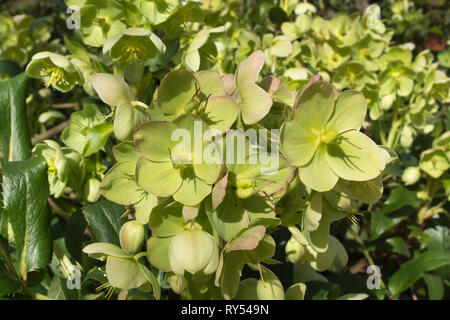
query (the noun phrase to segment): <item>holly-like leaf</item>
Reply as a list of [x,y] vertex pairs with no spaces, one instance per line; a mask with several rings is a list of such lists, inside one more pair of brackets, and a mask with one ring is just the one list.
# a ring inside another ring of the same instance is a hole
[[4,167],[3,178],[3,192],[5,212],[8,220],[12,228],[16,245],[16,250],[20,259],[20,272],[23,279],[26,280],[28,272],[38,270],[43,268],[51,261],[52,247],[52,242],[50,222],[50,211],[47,202],[49,195],[49,188],[47,174],[47,167],[45,159],[40,156],[28,160],[6,163]]

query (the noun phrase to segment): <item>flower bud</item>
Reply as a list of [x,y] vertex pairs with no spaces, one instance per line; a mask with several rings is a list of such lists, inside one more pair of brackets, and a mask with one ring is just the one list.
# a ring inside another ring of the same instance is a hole
[[410,167],[406,168],[402,176],[402,179],[406,186],[407,185],[412,185],[416,183],[419,180],[420,176],[420,171],[418,167]]
[[134,220],[133,221],[129,221],[124,224],[121,229],[119,235],[121,247],[128,252],[132,254],[136,253],[142,246],[144,242],[144,229],[143,225]]
[[179,294],[183,291],[185,286],[184,281],[184,277],[177,274],[175,274],[170,272],[166,274],[166,281],[174,292],[177,294]]
[[259,300],[284,300],[285,296],[284,288],[278,278],[272,275],[268,274],[264,274],[264,281],[261,279],[259,280],[256,288],[257,296]]
[[192,230],[184,230],[177,234],[172,241],[169,248],[169,261],[173,272],[180,275],[183,275],[185,270],[192,274],[202,271],[205,274],[210,274],[216,271],[219,259],[218,248],[215,239],[207,232],[199,230]]
[[84,188],[84,193],[87,201],[92,203],[97,201],[99,199],[100,195],[100,183],[99,179],[91,178],[85,183]]
[[291,237],[289,241],[286,244],[285,249],[286,259],[292,263],[294,263],[298,262],[303,258],[305,251],[305,250],[304,246],[299,243],[294,237]]

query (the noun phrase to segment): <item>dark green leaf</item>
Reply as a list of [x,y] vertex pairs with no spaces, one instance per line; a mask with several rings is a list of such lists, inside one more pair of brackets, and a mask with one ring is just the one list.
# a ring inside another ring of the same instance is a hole
[[410,250],[408,248],[405,242],[402,238],[398,237],[394,237],[394,238],[387,239],[386,242],[390,245],[391,249],[391,251],[407,257],[410,258],[411,256]]
[[90,229],[98,242],[108,242],[119,246],[119,234],[121,226],[127,220],[124,218],[120,218],[125,211],[124,207],[116,204],[108,200],[104,200],[84,207],[84,213]]
[[380,212],[384,214],[387,214],[394,211],[399,209],[405,206],[410,206],[414,208],[420,205],[420,200],[416,196],[416,192],[408,190],[402,186],[399,186],[390,194],[388,198],[385,202]]
[[20,273],[25,280],[28,272],[43,268],[51,261],[52,247],[52,241],[50,221],[50,212],[47,201],[49,194],[49,188],[47,174],[47,166],[44,158],[40,156],[28,160],[6,163],[4,167],[3,186],[4,205],[7,218],[12,227],[15,241],[17,254],[20,259]]
[[396,296],[414,284],[425,272],[433,270],[444,265],[450,264],[450,252],[427,251],[418,255],[411,260],[402,265],[398,271],[390,278],[388,285],[389,289],[394,296]]
[[31,144],[29,132],[27,124],[26,96],[26,92],[28,77],[23,73],[11,79],[0,83],[0,143],[3,154],[6,161],[18,161],[28,159],[31,154]]
[[444,292],[444,284],[442,278],[438,275],[429,274],[425,274],[424,277],[423,277],[428,289],[428,298],[431,300],[440,300],[443,298]]
[[21,69],[17,63],[11,60],[0,59],[0,74],[7,75],[11,77],[15,76],[21,72]]
[[309,281],[307,285],[307,289],[305,299],[315,300],[319,300],[336,299],[340,294],[340,289],[339,285],[330,282],[316,281]]
[[82,262],[82,242],[84,231],[87,225],[87,223],[83,215],[79,212],[74,212],[70,217],[67,223],[65,230],[65,244],[72,257],[78,261],[78,262]]

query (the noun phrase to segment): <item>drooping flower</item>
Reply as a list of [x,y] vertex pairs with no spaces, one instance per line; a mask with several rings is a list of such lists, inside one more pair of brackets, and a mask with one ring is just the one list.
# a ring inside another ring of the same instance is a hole
[[83,79],[81,71],[71,63],[69,59],[61,55],[46,51],[42,51],[34,55],[31,60],[26,69],[26,73],[30,77],[43,80],[47,87],[52,86],[53,88],[62,92],[67,92],[73,89],[76,84],[83,84]]
[[199,230],[184,230],[176,235],[170,244],[169,253],[169,257],[170,265],[174,273],[181,275],[186,271],[192,274],[194,274],[200,271],[206,274],[210,274],[216,271],[219,260],[219,250],[215,239],[207,232]]

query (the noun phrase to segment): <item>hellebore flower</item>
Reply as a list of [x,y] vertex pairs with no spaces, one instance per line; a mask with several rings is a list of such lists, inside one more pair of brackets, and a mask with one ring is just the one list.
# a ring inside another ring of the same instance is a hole
[[161,39],[150,31],[143,28],[129,28],[122,31],[108,39],[103,48],[103,53],[110,53],[111,57],[116,61],[132,63],[130,62],[138,63],[150,58],[154,58],[158,52],[165,52],[165,46]]
[[117,162],[105,175],[101,183],[101,192],[103,196],[109,200],[125,206],[132,206],[135,212],[136,221],[142,224],[148,223],[149,217],[152,210],[158,203],[158,198],[155,196],[146,192],[136,184],[135,175],[136,164],[140,154],[132,141],[127,141],[113,147],[113,153]]
[[450,168],[450,151],[445,152],[444,150],[437,148],[426,150],[426,151],[422,152],[420,160],[420,168],[425,172],[434,178],[438,178],[445,172]]
[[126,28],[126,24],[121,21],[124,15],[122,5],[118,2],[114,0],[88,0],[83,3],[79,12],[80,16],[80,21],[81,33],[83,37],[83,42],[87,45],[95,47],[99,47],[103,46],[105,39],[109,38]]
[[40,154],[45,158],[48,166],[48,179],[50,187],[50,192],[56,197],[61,196],[68,184],[71,175],[76,175],[79,180],[84,174],[78,164],[83,160],[78,153],[68,148],[62,148],[55,141],[49,140],[44,140],[44,142],[36,145],[33,151],[33,154]]
[[138,83],[142,78],[144,70],[144,61],[155,57],[159,51],[162,53],[167,49],[161,39],[149,30],[142,28],[129,28],[116,34],[107,40],[106,41],[103,48],[103,53],[109,53],[113,60],[124,64],[123,69],[125,79],[131,83]]
[[122,249],[110,243],[96,242],[98,243],[92,243],[83,248],[83,251],[91,257],[100,260],[106,260],[106,275],[110,284],[114,287],[124,289],[131,289],[140,287],[146,283],[150,283],[154,294],[158,300],[160,297],[160,287],[156,278],[150,270],[148,270],[146,266],[137,261],[142,257],[141,253],[134,256]]
[[175,274],[184,275],[185,270],[192,274],[202,271],[205,274],[210,274],[216,271],[219,260],[219,253],[216,241],[209,233],[199,230],[183,230],[172,239],[169,250],[169,259],[171,268]]
[[339,178],[352,181],[365,181],[373,179],[379,175],[386,165],[383,155],[377,145],[369,138],[359,131],[364,119],[367,109],[366,100],[360,92],[352,91],[346,91],[338,96],[335,88],[329,83],[321,81],[312,81],[297,96],[292,119],[284,124],[281,135],[281,150],[291,164],[299,167],[299,177],[305,185],[317,191],[323,192],[331,190],[336,184]]
[[70,122],[70,126],[64,129],[61,137],[63,142],[68,146],[84,156],[88,156],[96,152],[103,147],[113,130],[113,125],[109,122],[103,121],[104,117],[96,105],[90,104],[86,104],[82,111],[77,111],[71,114]]
[[[207,163],[202,158],[206,147],[210,145],[202,136],[208,129],[205,123],[199,118],[191,114],[184,114],[172,122],[160,121],[149,121],[138,128],[135,133],[135,142],[138,149],[142,154],[137,164],[136,171],[136,183],[146,191],[160,197],[166,197],[172,195],[175,200],[187,206],[194,206],[201,202],[211,191],[211,185],[218,179],[221,165],[216,163]],[[181,142],[173,141],[178,139],[182,138]]]
[[81,71],[72,64],[69,59],[61,55],[46,51],[35,54],[32,58],[26,69],[27,76],[37,79],[42,79],[45,83],[47,87],[52,86],[53,88],[62,92],[66,92],[72,90],[76,84],[83,84],[83,79]]

